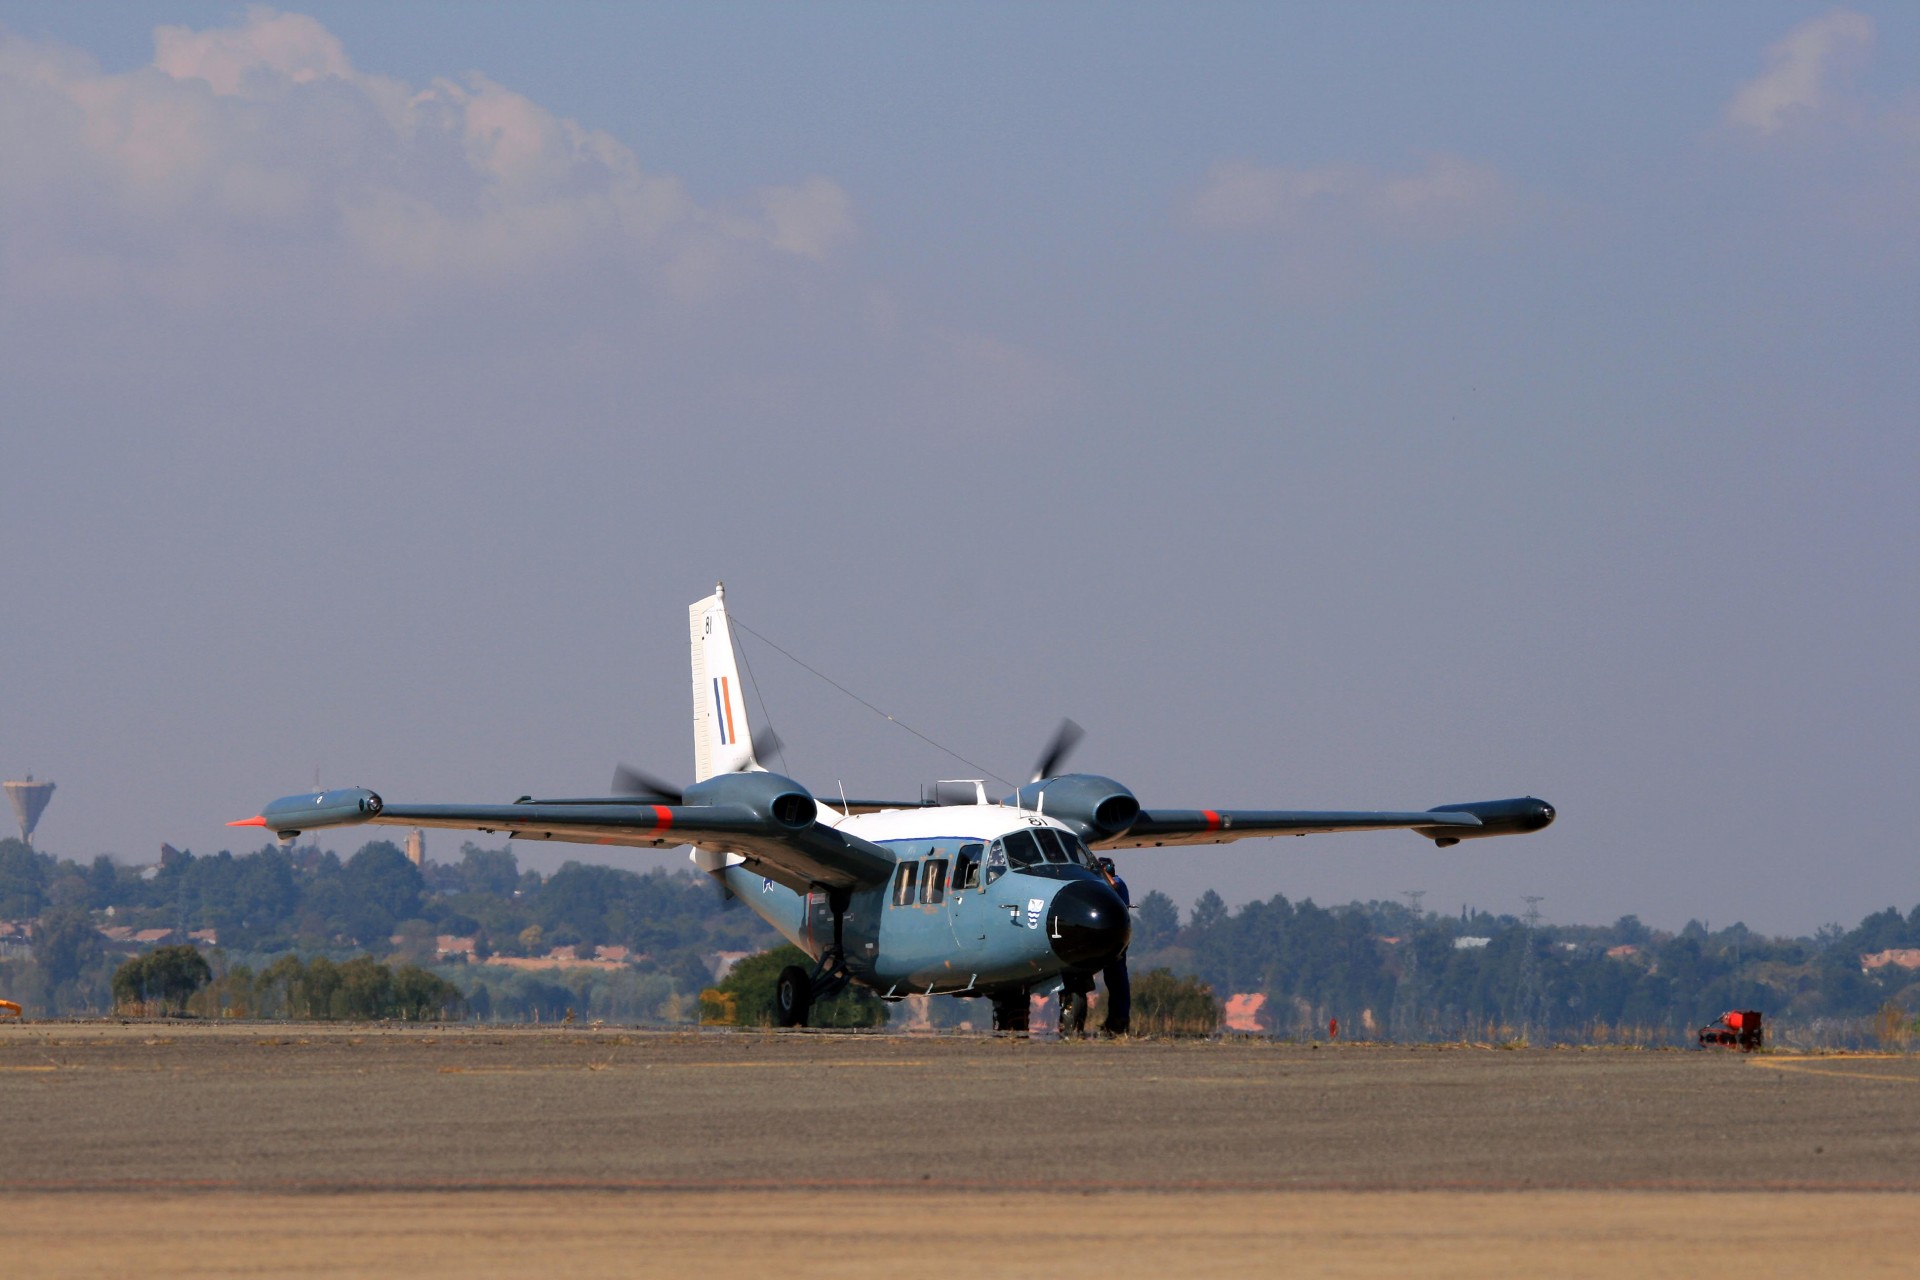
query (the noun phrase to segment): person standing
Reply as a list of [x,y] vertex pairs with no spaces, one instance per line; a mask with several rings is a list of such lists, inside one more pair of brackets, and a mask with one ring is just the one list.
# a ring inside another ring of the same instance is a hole
[[[1103,970],[1102,977],[1106,986],[1106,1014],[1102,1029],[1109,1035],[1116,1036],[1129,1034],[1131,998],[1126,952],[1124,948]],[[1130,912],[1132,906],[1129,889],[1118,873],[1112,859],[1103,857],[1098,860],[1100,869]]]

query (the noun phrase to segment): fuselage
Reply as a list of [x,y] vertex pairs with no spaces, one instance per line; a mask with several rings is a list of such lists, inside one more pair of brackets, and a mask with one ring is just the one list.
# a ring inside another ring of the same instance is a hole
[[[889,883],[854,891],[843,920],[843,943],[848,970],[855,979],[886,997],[920,993],[971,994],[1042,985],[1064,973],[1090,974],[1122,952],[1130,935],[1126,908],[1075,833],[1039,813],[996,804],[889,810],[841,817],[822,804],[819,821],[887,849],[897,860]],[[832,911],[824,890],[802,895],[735,864],[723,872],[729,888],[794,944],[817,958],[833,939]]]

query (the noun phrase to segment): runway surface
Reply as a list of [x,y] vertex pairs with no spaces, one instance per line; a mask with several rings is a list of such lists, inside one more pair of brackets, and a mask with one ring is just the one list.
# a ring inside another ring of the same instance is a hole
[[1714,1232],[1771,1240],[1769,1259],[1829,1265],[1843,1253],[1863,1275],[1920,1251],[1920,1059],[1260,1043],[1054,1042],[848,1034],[33,1023],[0,1028],[1,1186],[26,1274],[228,1273],[357,1274],[384,1257],[420,1276],[474,1270],[476,1246],[500,1274],[534,1270],[541,1248],[570,1248],[578,1275],[776,1264],[795,1274],[857,1274],[942,1259],[1011,1274],[1178,1270],[1203,1238],[1224,1275],[1278,1257],[1324,1256],[1328,1273],[1388,1274],[1415,1255],[1461,1274],[1559,1248],[1566,1274],[1713,1266]]

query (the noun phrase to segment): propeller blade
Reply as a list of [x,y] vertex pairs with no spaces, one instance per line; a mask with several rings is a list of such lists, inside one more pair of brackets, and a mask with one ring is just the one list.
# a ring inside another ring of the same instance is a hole
[[612,788],[614,794],[639,799],[653,800],[675,806],[683,804],[683,794],[679,789],[650,774],[628,765],[622,764],[616,767],[613,777]]
[[1055,776],[1067,757],[1084,736],[1084,730],[1070,718],[1062,721],[1053,738],[1036,765],[1030,782],[1038,782]]
[[769,729],[756,729],[752,733],[750,738],[753,759],[763,767],[766,767],[768,760],[779,752],[784,744],[777,734]]

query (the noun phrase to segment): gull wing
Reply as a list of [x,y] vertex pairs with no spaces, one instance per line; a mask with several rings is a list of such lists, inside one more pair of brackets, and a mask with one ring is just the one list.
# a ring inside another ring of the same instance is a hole
[[486,805],[388,803],[372,791],[356,788],[286,797],[271,803],[259,816],[227,825],[264,827],[286,837],[313,829],[364,824],[506,832],[515,838],[627,847],[666,848],[688,845],[718,853],[739,855],[752,870],[802,894],[814,888],[850,888],[884,882],[892,873],[896,859],[879,846],[815,821],[810,802],[803,810],[786,812],[748,803],[662,805],[613,801],[549,801]]
[[1423,811],[1309,811],[1210,809],[1187,810],[1145,809],[1122,834],[1090,842],[1101,848],[1130,848],[1225,843],[1248,838],[1305,835],[1349,831],[1408,829],[1446,846],[1465,839],[1539,831],[1556,817],[1551,805],[1532,797],[1507,800],[1473,802]]

